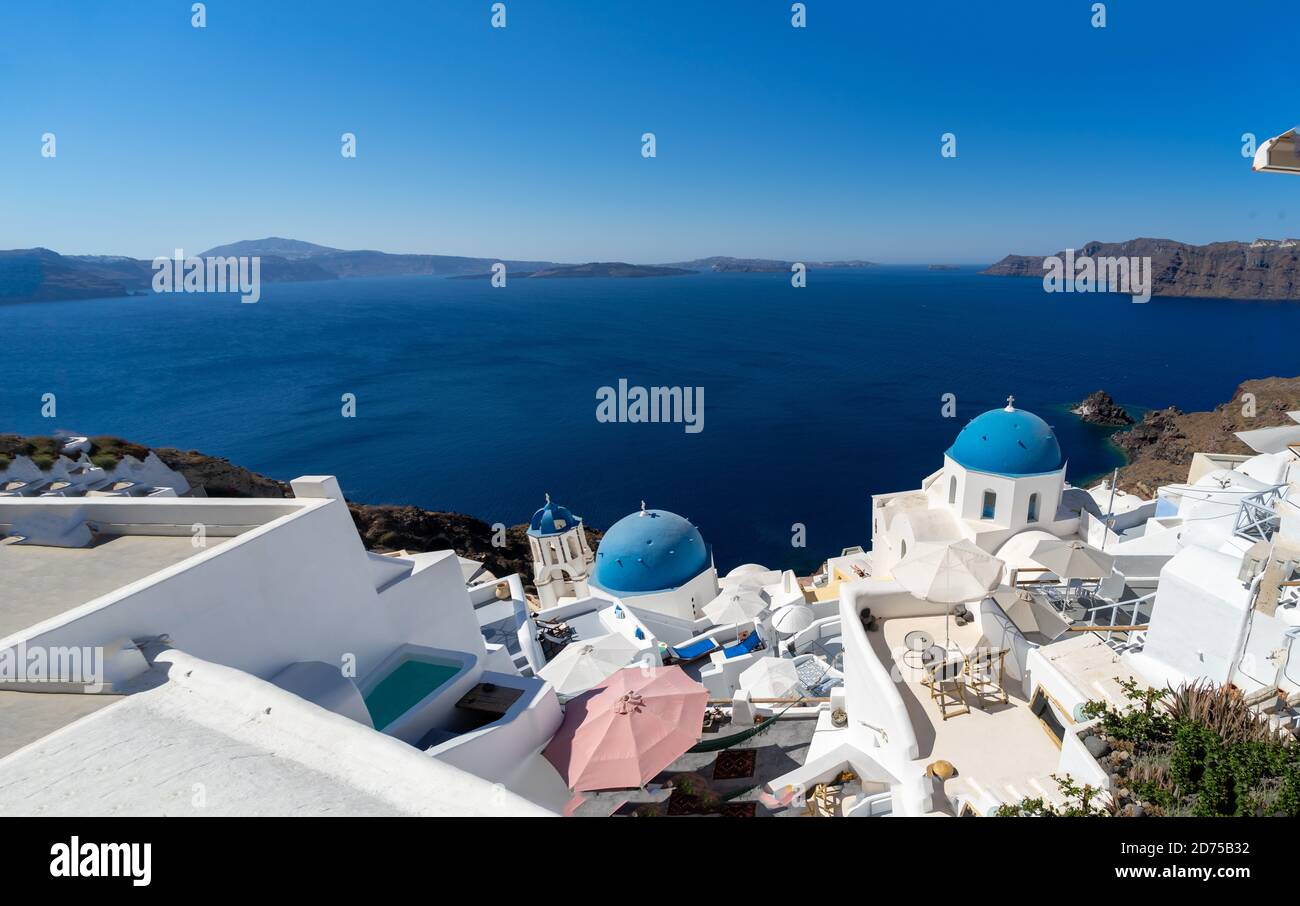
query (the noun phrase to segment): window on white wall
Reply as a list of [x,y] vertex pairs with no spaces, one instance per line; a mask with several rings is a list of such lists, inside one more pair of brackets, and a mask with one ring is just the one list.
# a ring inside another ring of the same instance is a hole
[[1027,517],[1027,522],[1037,522],[1039,517],[1039,497],[1038,493],[1032,493],[1029,498]]
[[957,481],[956,476],[951,476],[950,479],[948,494],[948,502],[950,505],[955,504],[957,492]]
[[996,510],[996,493],[990,490],[986,490],[983,495],[983,499],[981,515],[981,519],[994,519]]
[[900,543],[900,558],[906,557],[907,549],[906,541],[902,540]]

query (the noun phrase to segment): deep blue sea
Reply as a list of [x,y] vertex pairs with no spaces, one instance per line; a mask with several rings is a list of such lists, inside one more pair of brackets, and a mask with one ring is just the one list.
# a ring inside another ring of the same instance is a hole
[[[1142,305],[1118,295],[1044,294],[1040,281],[883,266],[872,270],[810,271],[806,288],[794,290],[785,274],[711,274],[645,279],[512,280],[503,290],[477,280],[407,278],[265,285],[259,304],[241,304],[236,296],[166,295],[0,307],[5,379],[0,386],[0,431],[106,433],[148,444],[196,449],[276,477],[334,473],[351,500],[412,504],[512,524],[527,520],[547,492],[601,529],[645,502],[686,515],[698,525],[723,571],[745,561],[807,569],[849,544],[868,544],[870,494],[910,488],[942,464],[942,453],[967,420],[1014,397],[1053,424],[1076,483],[1122,463],[1105,430],[1079,423],[1067,407],[1099,387],[1135,410],[1170,405],[1199,410],[1225,401],[1242,379],[1300,372],[1293,339],[1300,330],[1300,304],[1156,298]],[[623,377],[632,385],[704,387],[704,430],[691,435],[679,424],[609,424],[596,421],[596,390]],[[41,418],[41,396],[57,394],[57,419]],[[340,416],[344,392],[357,395],[356,418]],[[807,548],[790,546],[794,523],[806,525]],[[940,415],[944,393],[957,396],[957,418]]]

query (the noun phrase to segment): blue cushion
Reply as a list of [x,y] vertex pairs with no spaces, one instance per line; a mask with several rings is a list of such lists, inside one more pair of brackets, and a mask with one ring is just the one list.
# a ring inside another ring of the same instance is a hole
[[750,634],[746,639],[732,646],[727,647],[723,649],[724,656],[728,659],[750,653],[756,649],[760,642],[759,635],[755,632]]
[[677,659],[689,660],[708,652],[717,647],[716,643],[710,638],[704,638],[685,646],[676,648],[672,647],[668,649],[670,654]]

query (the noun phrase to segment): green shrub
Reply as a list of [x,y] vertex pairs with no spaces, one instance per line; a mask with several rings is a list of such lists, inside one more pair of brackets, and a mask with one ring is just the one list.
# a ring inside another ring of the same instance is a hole
[[1052,776],[1066,801],[1060,807],[1042,798],[1025,798],[1018,803],[1001,805],[994,813],[994,817],[1106,817],[1109,813],[1108,809],[1095,801],[1102,790],[1086,785],[1079,787],[1069,774],[1062,778],[1054,774]]
[[120,461],[119,457],[111,453],[100,452],[90,456],[90,461],[96,466],[108,470],[116,468]]
[[[1265,717],[1252,710],[1236,687],[1197,682],[1163,690],[1139,688],[1132,680],[1122,683],[1129,703],[1121,709],[1096,700],[1084,706],[1085,715],[1098,719],[1098,731],[1114,751],[1101,759],[1115,778],[1110,812],[1124,816],[1139,811],[1151,815],[1208,817],[1274,815],[1300,818],[1300,749],[1293,734],[1276,730]],[[1072,801],[1066,809],[1056,809],[1037,798],[999,808],[999,815],[1090,814],[1087,790],[1061,784]]]

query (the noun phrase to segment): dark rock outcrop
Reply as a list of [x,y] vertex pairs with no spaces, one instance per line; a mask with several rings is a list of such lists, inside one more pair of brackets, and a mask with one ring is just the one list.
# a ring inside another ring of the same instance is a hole
[[[517,572],[531,587],[531,555],[527,538],[527,523],[506,528],[502,545],[493,543],[501,538],[488,523],[464,514],[426,510],[410,505],[367,504],[348,502],[349,509],[366,549],[378,552],[454,550],[460,556],[482,562],[497,577]],[[162,462],[185,477],[192,487],[211,497],[280,498],[293,496],[290,484],[249,470],[222,458],[168,447],[149,448],[112,437],[95,437],[94,454],[133,455],[141,459],[152,450]],[[41,455],[43,451],[57,453],[58,442],[51,438],[32,438],[15,435],[0,435],[0,457],[7,458],[17,455]],[[603,533],[588,526],[585,533],[593,550]]]
[[161,446],[152,450],[167,466],[182,474],[193,488],[202,488],[206,495],[212,497],[292,497],[292,492],[289,484],[260,474],[233,464],[224,458],[209,456],[193,450],[187,451]]
[[1294,424],[1287,412],[1300,410],[1300,377],[1286,378],[1273,377],[1245,382],[1238,386],[1231,399],[1208,412],[1185,412],[1175,407],[1149,411],[1142,420],[1128,430],[1114,434],[1111,439],[1127,456],[1128,464],[1119,470],[1119,487],[1151,498],[1160,485],[1185,482],[1193,454],[1203,452],[1250,455],[1254,452],[1234,435],[1239,431]]
[[[1075,257],[1150,257],[1153,271],[1152,294],[1165,296],[1245,299],[1300,300],[1300,240],[1257,240],[1253,242],[1222,242],[1199,246],[1163,239],[1140,238],[1117,243],[1090,242],[1075,250]],[[1041,280],[1044,276],[1044,256],[1010,255],[980,273],[987,275],[1032,277]]]
[[1083,421],[1094,424],[1109,426],[1133,425],[1135,421],[1122,407],[1118,406],[1110,395],[1103,390],[1099,390],[1090,394],[1073,410]]

